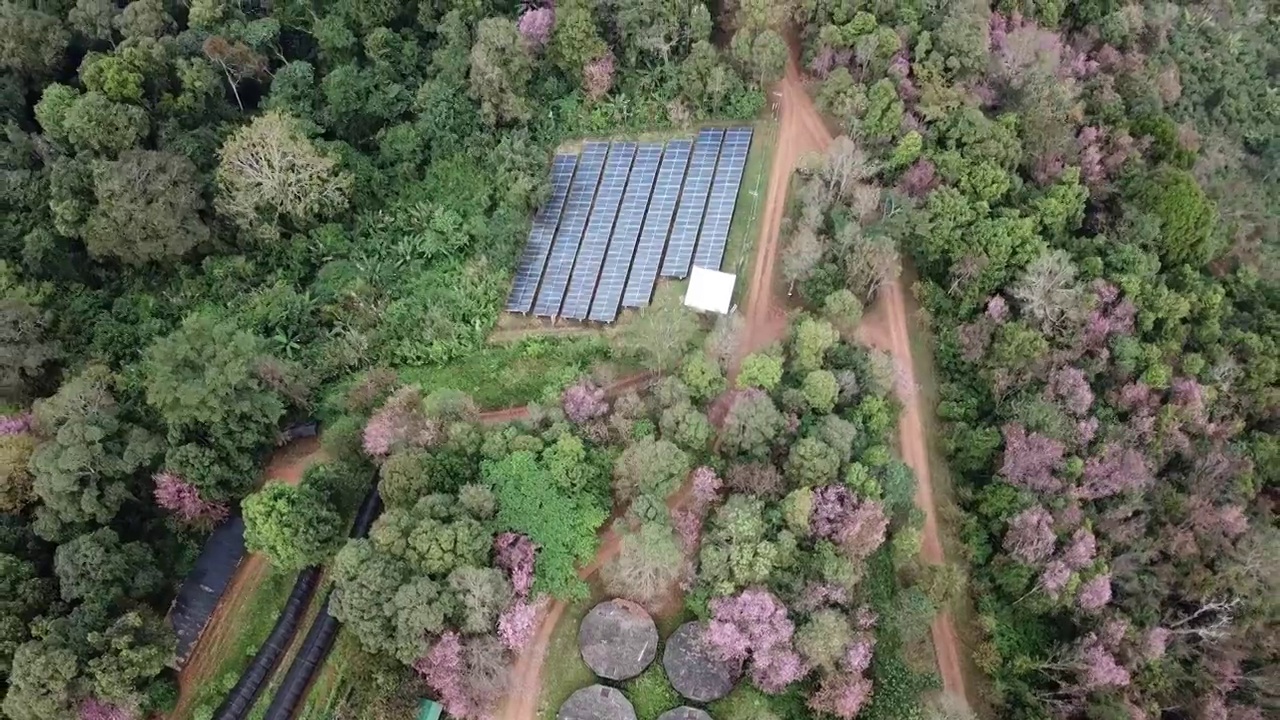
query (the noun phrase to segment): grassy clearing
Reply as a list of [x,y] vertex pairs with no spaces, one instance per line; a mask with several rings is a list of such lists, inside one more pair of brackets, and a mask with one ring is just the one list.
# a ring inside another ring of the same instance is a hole
[[731,222],[722,270],[738,275],[739,281],[735,287],[734,302],[740,302],[744,298],[755,257],[755,251],[760,232],[761,218],[778,132],[778,124],[771,120],[755,122],[755,131],[745,167],[733,218]]
[[569,606],[559,620],[549,643],[541,674],[542,684],[536,716],[540,720],[554,720],[559,708],[572,693],[595,682],[595,676],[582,660],[578,646],[578,629],[584,617],[591,608],[605,597],[603,590],[594,583],[592,595],[587,599]]
[[419,384],[429,390],[435,388],[451,388],[469,393],[482,408],[499,408],[526,404],[541,399],[549,389],[558,390],[610,358],[608,344],[599,336],[585,337],[530,337],[509,345],[487,346],[448,365],[422,368],[406,368],[399,371],[403,382]]
[[[923,407],[928,410],[920,414],[927,441],[926,446],[940,538],[946,562],[960,566],[968,575],[968,567],[959,536],[962,513],[957,500],[955,487],[942,448],[942,432],[937,418],[932,409],[938,406],[940,394],[937,370],[934,361],[934,349],[927,318],[913,295],[905,295],[908,333],[917,388]],[[948,609],[954,618],[961,645],[961,655],[970,703],[979,717],[991,717],[991,708],[984,700],[991,695],[985,686],[986,678],[974,664],[971,654],[964,651],[977,645],[977,613],[967,594],[962,594]],[[904,262],[904,278],[908,286],[914,285],[916,277],[914,267]]]
[[239,616],[234,641],[225,645],[225,653],[215,661],[217,669],[210,678],[209,682],[202,686],[195,700],[190,706],[190,714],[174,715],[169,720],[182,720],[211,715],[233,687],[259,647],[265,641],[284,606],[295,580],[295,575],[270,568],[262,583],[257,586],[244,604],[249,611]]

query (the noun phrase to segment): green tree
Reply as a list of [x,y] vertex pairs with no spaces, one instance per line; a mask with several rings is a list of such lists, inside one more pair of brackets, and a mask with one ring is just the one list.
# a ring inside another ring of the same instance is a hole
[[658,288],[653,304],[638,311],[637,315],[613,326],[608,331],[611,345],[622,354],[637,358],[645,368],[657,372],[665,372],[674,369],[696,340],[700,330],[700,323],[692,310],[684,305],[680,289],[672,284]]
[[785,419],[768,396],[759,391],[744,391],[732,403],[721,429],[720,439],[724,450],[730,453],[762,458],[767,456],[774,442],[785,426]]
[[140,542],[121,543],[118,533],[108,528],[101,528],[91,533],[81,535],[57,547],[54,557],[54,570],[58,580],[62,598],[67,601],[80,600],[100,602],[110,602],[126,598],[140,599],[157,590],[163,581],[163,576],[157,566],[151,548]]
[[1126,198],[1136,210],[1152,215],[1160,225],[1159,246],[1154,248],[1167,263],[1200,266],[1212,259],[1220,249],[1214,232],[1217,219],[1217,209],[1188,171],[1164,165],[1133,181],[1127,191]]
[[663,438],[692,453],[697,454],[704,451],[713,434],[713,430],[706,416],[688,403],[682,403],[664,410],[659,421],[659,428]]
[[75,90],[55,83],[46,87],[35,109],[36,118],[44,129],[48,137],[78,152],[85,152],[109,158],[137,145],[149,132],[149,122],[145,110],[137,106],[112,101],[101,93],[92,91],[82,94]]
[[806,622],[800,625],[795,634],[795,646],[810,667],[818,668],[829,673],[840,672],[840,664],[844,657],[846,649],[853,637],[852,628],[846,615],[839,610],[828,608],[812,614]]
[[835,481],[841,466],[840,455],[835,449],[823,442],[814,438],[801,438],[789,451],[785,470],[788,478],[794,485],[811,487],[829,484]]
[[[571,78],[581,77],[583,69],[589,62],[606,54],[609,48],[601,38],[592,9],[592,4],[582,0],[568,0],[558,4],[555,9],[555,22],[550,45],[550,56],[564,75]],[[508,54],[514,51],[514,46],[506,49]]]
[[690,468],[689,456],[672,442],[645,437],[626,448],[618,457],[613,470],[615,496],[622,502],[628,502],[640,495],[648,495],[663,500],[678,488],[685,478]]
[[806,375],[801,388],[809,408],[820,414],[830,413],[835,407],[839,392],[839,386],[834,374],[826,370],[813,370]]
[[153,342],[146,352],[143,373],[147,402],[167,425],[171,440],[178,440],[190,434],[202,434],[213,439],[223,448],[246,449],[255,447],[272,437],[275,426],[286,410],[280,394],[272,390],[260,376],[259,363],[266,354],[264,341],[230,322],[205,313],[190,315],[175,332]]
[[210,232],[200,217],[205,204],[200,192],[198,171],[191,161],[179,155],[153,151],[125,151],[118,160],[100,163],[94,169],[94,191],[97,203],[89,215],[83,234],[89,252],[98,257],[113,257],[131,265],[140,265],[152,261],[176,259],[208,239]]
[[36,616],[47,612],[56,597],[52,580],[39,576],[36,566],[32,562],[9,553],[0,553],[0,680],[7,681],[11,673],[14,654],[20,645],[30,639]]
[[774,354],[758,352],[749,355],[743,359],[736,382],[737,386],[741,388],[757,388],[767,391],[775,390],[782,379],[783,369],[783,363],[781,358]]
[[137,698],[139,687],[161,674],[173,659],[176,646],[176,637],[164,618],[145,608],[128,612],[118,617],[105,630],[90,633],[87,638],[90,651],[94,656],[87,664],[87,676],[91,679],[94,696],[126,707]]
[[336,160],[319,151],[304,134],[302,125],[297,119],[278,111],[270,111],[240,128],[225,141],[219,151],[219,163],[216,175],[218,190],[216,208],[242,229],[257,237],[275,239],[284,228],[300,230],[346,209],[352,189],[353,176],[339,170]]
[[475,41],[470,53],[470,93],[479,102],[482,116],[490,126],[524,121],[530,117],[532,110],[527,94],[527,87],[532,77],[532,63],[514,22],[506,18],[492,17],[483,20],[476,26]]
[[61,355],[58,343],[46,337],[46,315],[37,307],[19,296],[6,294],[6,298],[0,298],[0,400],[8,402],[20,402],[28,397],[32,384],[42,376],[46,365]]
[[805,373],[823,368],[827,351],[839,341],[839,334],[828,321],[806,318],[796,327],[792,350],[792,362],[796,370]]
[[245,524],[245,542],[248,549],[265,554],[276,567],[289,571],[300,570],[309,566],[322,564],[333,552],[342,536],[342,520],[313,490],[276,482],[267,484],[263,489],[246,497],[241,505]]
[[129,489],[131,474],[149,464],[161,450],[159,440],[143,429],[126,421],[113,393],[116,378],[106,367],[93,365],[68,379],[52,397],[36,402],[33,407],[39,441],[30,463],[34,490],[41,503],[37,510],[36,529],[43,537],[54,539],[64,536],[68,527],[89,523],[109,523],[132,494]]
[[31,78],[43,77],[53,73],[64,58],[70,38],[58,18],[37,10],[23,7],[21,3],[6,3],[0,6],[0,68]]
[[527,451],[517,451],[501,461],[484,463],[484,477],[493,487],[498,499],[497,528],[526,534],[539,548],[536,560],[534,589],[562,599],[578,599],[586,597],[589,588],[577,577],[577,564],[588,562],[594,555],[598,543],[596,532],[609,515],[595,498],[583,494],[569,495],[557,488],[545,467],[540,466],[533,454]]
[[762,500],[741,495],[732,495],[712,513],[700,551],[700,579],[714,595],[729,595],[745,587],[768,582],[776,569],[789,565],[795,551],[795,539],[788,531],[774,532],[765,519],[765,506]]
[[719,364],[712,360],[705,352],[695,351],[688,355],[681,366],[680,377],[688,387],[694,400],[703,402],[713,399],[726,389],[726,382]]
[[855,333],[861,321],[864,307],[861,302],[853,292],[847,289],[839,289],[827,295],[823,302],[822,317],[841,333],[850,336]]

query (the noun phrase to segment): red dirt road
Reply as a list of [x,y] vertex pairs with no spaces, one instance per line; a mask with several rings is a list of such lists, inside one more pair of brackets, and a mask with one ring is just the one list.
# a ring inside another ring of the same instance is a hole
[[[169,717],[175,720],[189,717],[200,688],[214,680],[231,644],[235,643],[237,627],[234,619],[248,613],[256,590],[267,576],[269,562],[259,553],[247,553],[236,570],[187,663],[178,676],[179,696],[174,710]],[[300,482],[303,474],[308,467],[326,458],[318,439],[313,437],[295,441],[279,449],[272,457],[263,474],[264,482],[273,480],[295,485]]]
[[[778,256],[779,235],[789,181],[799,158],[806,152],[825,150],[833,138],[804,88],[794,56],[789,59],[787,73],[778,90],[781,112],[779,138],[769,185],[769,192],[747,308],[747,329],[740,353],[745,354],[764,347],[785,335],[785,316],[777,296],[775,262]],[[917,476],[916,503],[925,513],[921,554],[927,563],[938,564],[945,562],[938,528],[919,393],[910,394],[898,423],[902,458]],[[860,331],[875,347],[889,352],[904,372],[907,388],[917,385],[908,334],[902,278],[882,288]],[[968,701],[959,648],[959,641],[951,614],[941,611],[932,623],[932,639],[945,691]]]

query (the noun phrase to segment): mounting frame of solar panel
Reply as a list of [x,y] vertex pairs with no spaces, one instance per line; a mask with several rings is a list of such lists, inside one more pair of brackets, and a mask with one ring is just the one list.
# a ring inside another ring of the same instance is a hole
[[595,293],[600,273],[637,149],[636,142],[614,142],[611,147],[596,195],[591,215],[582,240],[560,314],[565,319],[586,320]]
[[606,158],[608,147],[607,142],[586,142],[583,147],[560,224],[555,235],[539,292],[533,308],[533,314],[544,317],[554,317],[558,314],[592,205],[595,192]]
[[752,127],[729,128],[726,132],[710,194],[706,213],[694,257],[694,266],[720,271],[725,251],[731,222],[736,204],[746,160],[752,138]]
[[641,143],[638,148],[616,223],[609,245],[588,319],[599,322],[612,322],[616,319],[635,253],[663,153],[663,145],[659,143]]
[[549,198],[534,219],[527,242],[517,267],[511,292],[505,307],[506,311],[527,313],[532,307],[551,247],[553,237],[560,220],[570,186],[570,182],[577,164],[577,155],[559,154],[554,157],[551,170],[551,190]]
[[699,132],[694,148],[661,270],[661,277],[683,278],[688,274],[692,260],[699,230],[705,210],[724,132],[721,128],[706,128]]
[[692,140],[679,139],[667,141],[659,172],[646,214],[635,256],[624,293],[622,305],[628,308],[638,308],[649,304],[658,275],[672,220],[680,195],[692,149]]

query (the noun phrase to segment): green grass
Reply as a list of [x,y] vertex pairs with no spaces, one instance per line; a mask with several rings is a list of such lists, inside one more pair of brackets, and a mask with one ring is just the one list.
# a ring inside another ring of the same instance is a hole
[[559,708],[572,693],[596,682],[595,676],[582,660],[578,645],[578,629],[587,612],[604,597],[602,590],[593,584],[592,597],[569,606],[559,620],[549,643],[541,674],[542,687],[537,710],[538,720],[554,720]]
[[741,302],[748,286],[761,226],[761,219],[778,132],[778,124],[772,120],[755,122],[755,129],[730,227],[724,260],[722,264],[723,271],[737,274],[739,279],[734,292],[735,302]]
[[218,661],[216,670],[203,685],[192,704],[190,716],[172,716],[169,720],[187,720],[200,715],[200,709],[206,706],[210,714],[220,704],[237,681],[259,647],[269,634],[284,605],[293,586],[295,575],[271,568],[262,582],[243,605],[251,611],[236,618],[239,624],[233,641],[224,647],[224,654]]
[[420,385],[427,391],[438,388],[450,388],[469,393],[481,408],[492,409],[522,405],[541,399],[549,388],[559,390],[610,357],[608,345],[601,336],[585,337],[531,337],[509,345],[490,345],[447,365],[431,367],[400,369],[401,381]]

